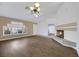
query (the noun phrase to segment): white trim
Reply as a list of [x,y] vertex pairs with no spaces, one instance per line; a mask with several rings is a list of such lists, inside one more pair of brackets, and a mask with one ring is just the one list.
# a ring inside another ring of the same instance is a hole
[[[0,41],[9,40],[19,38],[24,37],[33,36],[31,35],[22,35],[24,36],[19,36],[15,37],[7,38],[0,39]],[[3,37],[3,36],[2,35],[2,37]]]

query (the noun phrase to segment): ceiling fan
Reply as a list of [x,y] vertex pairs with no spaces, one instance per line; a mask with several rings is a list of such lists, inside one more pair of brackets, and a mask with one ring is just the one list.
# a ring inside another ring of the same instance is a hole
[[32,6],[28,6],[24,8],[30,10],[32,14],[36,17],[40,16],[39,15],[40,9],[40,4],[37,2],[35,2]]

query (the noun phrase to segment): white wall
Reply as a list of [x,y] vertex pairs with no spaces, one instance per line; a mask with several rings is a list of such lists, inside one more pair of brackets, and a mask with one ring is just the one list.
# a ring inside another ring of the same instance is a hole
[[77,36],[78,38],[77,31],[64,31],[64,39],[66,39],[73,42],[77,42],[78,39]]
[[[77,39],[78,37],[77,42],[77,48],[76,46],[78,53],[79,56],[79,20],[77,20],[77,25],[78,23],[77,27],[78,31],[77,32]],[[79,18],[78,17],[78,19],[79,19]]]
[[37,24],[33,24],[33,35],[36,35],[37,34],[38,26]]
[[3,5],[1,1],[0,3],[0,16],[2,16],[2,9],[3,11],[2,7]]
[[[52,18],[52,20],[50,17],[49,19],[45,19],[45,20],[39,22],[38,25],[38,33],[39,35],[43,35],[47,36],[48,34],[48,24],[54,24],[55,26],[56,22],[56,19]],[[55,32],[56,34],[56,29]]]
[[46,21],[38,23],[38,33],[39,35],[43,35],[47,36],[48,34],[48,23]]
[[76,3],[76,6],[74,6],[78,8],[76,8],[77,14],[77,39],[78,37],[77,44],[77,50],[79,55],[79,3]]

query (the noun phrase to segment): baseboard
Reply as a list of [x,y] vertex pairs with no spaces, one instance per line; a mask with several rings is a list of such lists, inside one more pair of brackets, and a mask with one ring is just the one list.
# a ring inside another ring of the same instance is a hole
[[26,35],[24,36],[20,36],[8,38],[4,38],[0,40],[1,41],[9,40],[14,39],[25,37],[31,36],[33,35]]

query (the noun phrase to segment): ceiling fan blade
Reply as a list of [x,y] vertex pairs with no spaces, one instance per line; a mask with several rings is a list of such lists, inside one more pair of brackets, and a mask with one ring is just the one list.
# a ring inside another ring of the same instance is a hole
[[28,10],[30,9],[27,5],[27,7],[24,8]]

